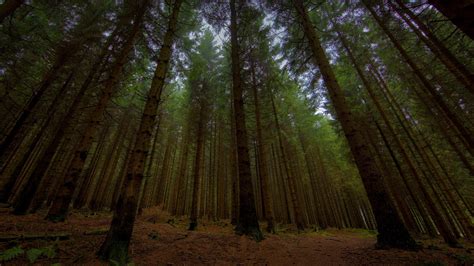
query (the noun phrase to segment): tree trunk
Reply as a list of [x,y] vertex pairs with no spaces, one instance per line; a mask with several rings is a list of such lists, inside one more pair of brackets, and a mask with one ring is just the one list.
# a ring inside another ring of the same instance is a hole
[[22,5],[24,4],[24,0],[5,0],[5,2],[1,5],[0,6],[0,23],[2,23],[4,19],[12,14],[17,9]]
[[[202,102],[199,107],[200,108],[196,136],[195,160],[194,162],[193,185],[192,195],[191,210],[189,230],[196,230],[198,224],[197,220],[198,218],[199,198],[201,183],[202,172],[203,168],[202,164],[204,155],[204,153],[205,131],[205,109]],[[208,188],[208,190],[212,188]]]
[[[69,84],[73,77],[76,69],[75,68],[66,80],[62,87],[46,112],[47,116],[46,121],[43,121],[43,125],[31,143],[26,153],[23,157],[23,159],[16,167],[13,173],[10,177],[10,179],[15,180],[19,179],[21,172],[23,168],[26,164],[30,154],[32,154],[35,149],[40,142],[41,137],[43,137],[47,129],[50,125],[51,121],[54,116],[54,112],[60,99],[64,99],[66,90],[69,86]],[[24,187],[18,192],[19,198],[15,201],[13,214],[20,215],[26,214],[29,206],[30,201],[35,192],[36,186],[32,189],[29,179]],[[12,188],[6,188],[7,193]],[[30,179],[34,179],[35,177],[31,175]],[[60,123],[59,127],[63,126]],[[33,182],[35,180],[30,180]]]
[[455,25],[460,29],[468,36],[474,40],[474,0],[454,0],[450,1],[436,0],[429,0],[428,2],[441,12],[445,16]]
[[255,79],[255,70],[256,69],[252,68],[252,87],[254,100],[255,114],[257,139],[258,165],[259,175],[261,179],[261,188],[263,196],[263,202],[264,216],[267,222],[267,226],[266,231],[270,233],[275,233],[273,221],[273,206],[270,194],[269,187],[270,183],[267,169],[268,171],[267,161],[268,163],[267,149],[266,144],[265,146],[262,130],[260,108],[260,104],[258,90],[257,85]]
[[[93,65],[70,106],[68,107],[67,112],[62,118],[59,124],[60,126],[54,134],[53,140],[49,143],[40,157],[41,159],[37,162],[35,167],[28,182],[24,188],[25,193],[28,195],[36,195],[41,182],[48,168],[51,163],[56,152],[60,144],[67,132],[71,131],[74,126],[74,116],[78,115],[78,110],[87,90],[93,82],[95,75],[105,56],[108,49],[103,49],[102,52]],[[24,197],[21,201],[16,203],[23,208],[28,208],[32,203],[35,197]],[[112,34],[106,46],[108,48],[114,35]]]
[[[431,195],[421,180],[421,177],[408,154],[403,144],[395,131],[377,98],[369,82],[365,77],[365,75],[357,63],[356,59],[352,53],[347,42],[340,32],[337,33],[345,50],[348,55],[350,60],[354,66],[372,101],[376,107],[390,133],[393,137],[400,152],[404,160],[407,164],[413,176],[414,176],[418,186],[427,204],[429,210],[434,220],[436,225],[440,231],[443,238],[444,238],[445,242],[452,246],[457,246],[458,244],[456,237],[451,229],[448,225],[448,217],[443,215],[438,205],[436,204]],[[433,193],[437,193],[434,190],[433,188]],[[336,28],[338,26],[334,24]]]
[[[106,239],[99,250],[98,255],[103,259],[109,260],[112,259],[124,265],[128,259],[128,248],[131,238],[138,205],[138,196],[144,173],[145,161],[151,140],[153,127],[156,119],[156,115],[170,62],[175,35],[178,21],[178,17],[182,2],[182,0],[176,0],[173,5],[172,13],[168,23],[168,28],[164,37],[163,43],[158,56],[157,64],[151,86],[145,106],[130,160],[127,165],[127,172],[121,192],[118,203],[116,207],[110,229]],[[144,4],[148,4],[147,0]]]
[[350,147],[374,212],[378,227],[378,235],[377,240],[379,246],[394,247],[412,249],[416,247],[416,243],[411,237],[401,220],[392,203],[388,194],[383,185],[383,177],[378,171],[375,160],[371,157],[370,150],[367,144],[357,126],[356,119],[350,110],[342,90],[339,85],[333,72],[328,59],[310,20],[302,0],[294,0],[293,3],[299,17],[300,21],[310,45],[315,65],[318,65],[328,90],[332,102]]
[[237,18],[236,4],[237,0],[230,0],[230,17],[231,21],[230,30],[231,33],[232,87],[234,112],[237,147],[237,158],[239,173],[239,197],[240,203],[238,221],[236,229],[236,233],[248,235],[259,241],[264,239],[259,227],[255,204],[252,182],[248,144],[247,132],[245,122],[245,116],[243,96],[243,91],[241,78],[240,49],[239,44]]
[[281,155],[281,160],[286,174],[288,186],[294,213],[295,214],[296,224],[298,231],[304,230],[304,223],[301,211],[300,203],[297,197],[296,184],[296,180],[294,175],[290,169],[289,163],[283,143],[283,139],[281,131],[281,127],[278,119],[278,115],[276,109],[272,92],[271,99],[271,103],[275,122],[278,139],[279,147]]
[[[19,139],[20,134],[25,128],[25,124],[45,92],[49,89],[51,85],[58,75],[60,71],[72,56],[77,48],[77,43],[71,43],[63,42],[58,47],[55,61],[51,67],[44,75],[38,89],[34,91],[33,95],[23,110],[6,136],[0,144],[0,169],[3,173],[5,160],[13,149],[13,146],[20,141]],[[3,193],[5,191],[0,191],[0,201],[5,201],[6,199]]]

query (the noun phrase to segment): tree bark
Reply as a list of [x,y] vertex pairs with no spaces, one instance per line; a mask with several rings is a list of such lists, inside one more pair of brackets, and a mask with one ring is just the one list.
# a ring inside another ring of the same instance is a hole
[[[203,167],[202,165],[204,154],[204,145],[205,140],[204,136],[205,128],[205,109],[202,102],[199,107],[199,115],[196,136],[195,160],[194,162],[193,185],[192,195],[191,210],[189,230],[196,230],[198,223],[198,216],[199,196],[201,189],[201,179]],[[209,186],[207,190],[211,189]]]
[[247,131],[245,123],[245,117],[242,82],[241,78],[240,47],[239,43],[236,4],[237,0],[230,0],[230,17],[231,23],[230,27],[231,37],[231,50],[232,88],[235,123],[237,150],[237,158],[239,173],[239,199],[240,203],[238,221],[236,228],[236,233],[248,235],[259,241],[264,239],[259,227],[255,204],[251,173],[248,143]]
[[357,126],[356,122],[356,118],[351,112],[341,88],[336,79],[323,48],[320,43],[318,35],[314,29],[302,0],[293,0],[293,3],[306,36],[309,42],[315,65],[319,66],[322,75],[325,82],[333,105],[347,139],[366,190],[376,218],[379,233],[377,239],[377,244],[380,246],[410,249],[416,248],[416,244],[402,222],[392,203],[388,194],[383,185],[383,177],[379,172],[375,161],[371,156],[369,148]]
[[252,88],[253,92],[255,113],[257,140],[257,146],[259,170],[260,177],[262,181],[261,184],[261,188],[263,196],[263,202],[264,216],[267,222],[267,226],[266,231],[270,233],[275,233],[273,221],[273,206],[270,194],[269,187],[270,183],[269,181],[268,170],[267,161],[268,163],[267,148],[265,144],[262,131],[262,126],[260,108],[260,104],[258,90],[255,78],[255,70],[253,66],[252,71]]
[[[131,238],[138,205],[138,196],[141,184],[144,176],[145,162],[151,140],[153,127],[156,119],[157,111],[169,66],[172,53],[172,48],[177,27],[179,13],[183,0],[176,0],[173,5],[172,12],[168,24],[168,28],[163,39],[163,43],[158,56],[157,65],[143,113],[130,160],[127,165],[127,172],[121,192],[114,214],[110,230],[105,241],[102,245],[98,253],[101,258],[108,260],[112,259],[122,264],[126,263],[128,259],[128,248]],[[144,4],[148,4],[147,0]]]
[[24,0],[7,0],[1,5],[0,6],[0,23],[2,23],[5,18],[13,14],[14,11],[24,4]]
[[450,1],[436,0],[429,0],[428,2],[441,12],[445,16],[455,25],[460,29],[468,36],[474,40],[474,0],[454,0]]
[[[379,102],[370,84],[362,70],[357,63],[356,59],[351,51],[347,42],[340,32],[337,32],[342,44],[348,55],[350,60],[354,66],[361,80],[377,110],[381,116],[390,133],[393,137],[400,152],[404,160],[407,164],[413,176],[414,176],[418,186],[427,204],[429,210],[434,221],[446,243],[452,246],[457,246],[458,244],[456,237],[451,229],[448,225],[448,217],[444,216],[440,210],[440,208],[434,201],[431,195],[421,180],[421,177],[413,163],[400,139],[397,135],[383,108]],[[435,193],[434,189],[432,193]]]

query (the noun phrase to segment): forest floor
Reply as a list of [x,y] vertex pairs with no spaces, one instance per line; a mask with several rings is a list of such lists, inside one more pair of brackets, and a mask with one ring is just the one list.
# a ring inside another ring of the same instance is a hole
[[[258,243],[244,236],[238,236],[233,233],[231,225],[226,221],[213,222],[201,221],[197,231],[186,231],[187,219],[174,218],[154,208],[145,210],[136,222],[130,250],[131,259],[135,265],[237,265],[353,265],[473,265],[473,245],[458,249],[449,248],[437,240],[423,241],[424,247],[421,251],[413,252],[394,249],[388,250],[374,249],[375,236],[373,232],[362,230],[344,230],[330,229],[316,232],[311,230],[298,234],[289,227],[280,226],[275,235],[267,234],[266,239]],[[29,259],[40,265],[50,265],[56,263],[63,265],[83,264],[90,265],[108,265],[96,259],[95,254],[104,239],[111,217],[110,213],[89,213],[76,211],[71,214],[67,222],[54,224],[43,220],[44,213],[22,216],[16,216],[0,212],[0,253],[17,246],[23,253],[5,263],[0,261],[0,265],[24,265],[29,263]],[[6,241],[5,237],[10,236],[39,237],[59,235],[67,239],[60,240],[44,239],[19,239]],[[10,255],[14,253],[11,249]]]

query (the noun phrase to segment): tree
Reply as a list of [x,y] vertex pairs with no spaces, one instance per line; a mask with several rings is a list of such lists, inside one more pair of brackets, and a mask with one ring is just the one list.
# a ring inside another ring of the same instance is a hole
[[2,23],[5,18],[13,14],[14,11],[24,4],[24,0],[7,0],[2,4],[0,6],[0,23]]
[[98,103],[88,119],[88,125],[83,134],[72,159],[60,188],[56,195],[52,205],[47,215],[47,219],[53,221],[60,222],[65,220],[67,215],[74,191],[77,185],[78,180],[85,162],[95,134],[99,127],[101,118],[114,92],[117,88],[120,73],[121,73],[128,55],[133,47],[142,25],[142,21],[148,6],[148,0],[144,0],[133,7],[129,21],[133,21],[132,27],[127,34],[125,41],[117,54],[109,75],[104,84],[101,96]]
[[230,0],[229,4],[230,12],[231,51],[232,69],[232,92],[235,122],[235,130],[237,146],[237,155],[239,179],[239,201],[240,207],[236,230],[236,233],[250,235],[258,241],[262,240],[263,236],[260,230],[255,207],[255,202],[251,179],[250,162],[248,148],[248,143],[246,126],[245,122],[244,103],[242,95],[242,83],[240,71],[241,67],[240,62],[240,51],[238,35],[238,22],[237,5],[236,0]]
[[466,1],[458,0],[454,1],[448,4],[442,1],[438,0],[431,0],[428,2],[435,7],[444,15],[454,24],[458,27],[467,35],[474,40],[474,29],[473,25],[474,21],[473,19],[474,11],[474,4],[471,0]]
[[360,131],[355,123],[356,119],[352,115],[344,97],[343,92],[338,83],[316,33],[311,23],[310,19],[302,1],[293,1],[293,4],[305,33],[305,37],[308,39],[313,56],[314,64],[318,66],[325,82],[333,105],[345,134],[361,176],[376,218],[378,231],[377,242],[379,246],[396,247],[411,249],[415,248],[416,244],[403,224],[390,199],[383,185],[383,178],[378,170]]
[[[130,159],[127,165],[127,172],[116,208],[109,232],[105,241],[100,248],[98,255],[103,259],[116,261],[120,263],[126,263],[128,259],[128,248],[132,235],[134,222],[138,208],[138,196],[141,184],[143,180],[145,166],[144,164],[151,138],[153,126],[155,122],[157,109],[160,101],[172,53],[172,47],[177,27],[178,17],[183,0],[176,0],[173,4],[171,14],[169,18],[168,27],[158,56],[157,65],[147,100],[138,131],[138,137],[134,144]],[[140,14],[143,16],[147,2],[144,2]],[[140,19],[134,22],[140,24]]]

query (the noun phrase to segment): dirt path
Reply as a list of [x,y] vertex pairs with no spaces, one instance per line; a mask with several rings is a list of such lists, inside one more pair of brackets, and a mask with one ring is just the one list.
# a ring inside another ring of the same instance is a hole
[[[164,215],[155,215],[156,211],[147,210],[137,221],[130,250],[131,257],[135,265],[234,265],[238,264],[249,265],[464,265],[469,265],[472,250],[459,249],[453,250],[438,243],[439,249],[426,248],[418,252],[410,252],[399,250],[374,250],[375,236],[365,231],[357,230],[330,230],[297,234],[293,232],[280,232],[276,235],[267,235],[264,241],[257,243],[245,237],[233,234],[232,227],[224,222],[201,223],[197,232],[185,231],[186,220],[176,220]],[[43,220],[41,214],[20,217],[2,214],[0,221],[0,234],[18,234],[48,232],[68,232],[72,234],[69,240],[58,241],[55,258],[40,257],[36,262],[47,265],[58,262],[65,265],[78,264],[104,264],[96,259],[94,255],[106,235],[101,233],[106,230],[110,221],[110,215],[103,214],[91,216],[80,214],[73,214],[67,223],[59,224],[52,224]],[[10,243],[0,243],[0,252],[12,246],[20,246],[25,250],[51,245],[52,241],[36,240]],[[24,255],[5,264],[21,265],[28,263]],[[84,235],[85,232],[98,234]]]

